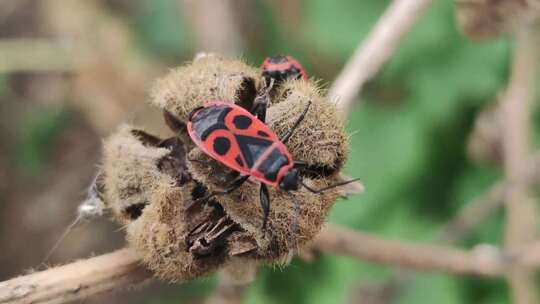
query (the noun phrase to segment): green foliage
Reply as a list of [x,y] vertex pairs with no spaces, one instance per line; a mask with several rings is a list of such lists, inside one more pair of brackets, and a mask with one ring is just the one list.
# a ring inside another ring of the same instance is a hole
[[192,50],[192,38],[184,23],[184,16],[179,6],[179,2],[172,0],[138,0],[140,8],[140,12],[135,18],[135,24],[140,36],[142,44],[157,56],[163,56],[171,58],[176,58]]
[[22,136],[20,142],[16,148],[16,164],[25,172],[37,176],[43,168],[50,152],[54,150],[55,139],[69,126],[69,112],[62,108],[56,109],[44,108],[29,115],[23,123],[21,127]]

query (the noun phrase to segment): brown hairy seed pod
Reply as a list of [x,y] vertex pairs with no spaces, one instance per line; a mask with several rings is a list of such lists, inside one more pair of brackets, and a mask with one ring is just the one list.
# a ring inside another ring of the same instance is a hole
[[[177,187],[170,184],[163,184],[152,193],[149,204],[142,215],[127,226],[127,239],[130,245],[140,254],[145,265],[154,272],[157,277],[168,281],[179,282],[193,279],[211,273],[225,262],[225,251],[215,247],[206,255],[194,255],[190,249],[197,245],[189,241],[193,238],[193,233],[201,224],[219,220],[223,215],[218,209],[208,206],[189,212],[185,203],[192,199],[192,192],[196,186],[192,181],[181,187]],[[225,242],[215,245],[223,247]]]
[[[103,156],[103,166],[104,200],[107,208],[110,208],[115,218],[121,222],[126,223],[138,217],[149,201],[149,194],[151,189],[155,188],[161,183],[172,183],[174,179],[158,170],[158,162],[171,152],[166,148],[159,148],[157,147],[149,148],[133,133],[147,134],[142,131],[133,131],[136,129],[126,124],[119,127],[118,131],[104,141]],[[160,140],[153,137],[156,141]]]
[[[120,221],[126,225],[128,243],[142,256],[145,264],[160,278],[172,281],[184,281],[205,275],[236,260],[246,259],[250,262],[261,260],[277,263],[286,262],[298,248],[313,238],[321,228],[327,213],[341,194],[341,188],[332,188],[322,194],[314,194],[303,188],[288,193],[269,186],[271,205],[267,229],[263,231],[263,214],[260,204],[260,182],[251,179],[231,194],[215,197],[202,204],[193,203],[213,191],[222,189],[239,175],[200,151],[176,126],[182,126],[175,119],[187,121],[190,111],[206,102],[218,99],[234,102],[249,109],[261,85],[260,70],[248,66],[237,60],[229,60],[210,54],[173,71],[157,82],[152,93],[152,102],[173,115],[166,117],[166,123],[175,130],[175,137],[163,140],[143,131],[124,126],[104,143],[104,167],[105,201]],[[340,171],[348,152],[348,144],[342,121],[335,106],[322,94],[317,85],[310,81],[287,81],[273,90],[268,110],[267,123],[279,136],[286,132],[311,101],[310,110],[287,144],[294,158],[308,162],[308,170],[302,173],[303,181],[312,188],[321,188],[342,180]]]
[[194,109],[209,101],[217,100],[234,102],[245,107],[250,108],[260,81],[260,70],[249,66],[240,60],[225,59],[217,55],[207,55],[181,67],[175,69],[156,82],[151,91],[151,102],[161,108],[168,111],[183,121],[187,121],[189,113]]
[[466,36],[472,39],[483,39],[496,37],[506,32],[512,32],[514,27],[521,22],[533,22],[540,18],[540,1],[535,0],[455,0],[456,10],[456,17],[461,29]]
[[163,140],[141,130],[124,125],[105,142],[103,179],[105,200],[116,218],[126,226],[128,244],[140,254],[145,265],[160,278],[171,281],[184,281],[208,274],[224,263],[227,256],[226,248],[230,243],[233,247],[238,242],[242,247],[245,243],[243,239],[231,243],[226,239],[233,233],[242,234],[240,227],[228,218],[221,207],[215,204],[189,208],[191,202],[205,194],[205,188],[193,180],[187,171],[184,144],[175,137]]

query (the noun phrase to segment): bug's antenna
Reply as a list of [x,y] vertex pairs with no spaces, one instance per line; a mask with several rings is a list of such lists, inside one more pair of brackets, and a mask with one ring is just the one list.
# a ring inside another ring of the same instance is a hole
[[103,176],[102,172],[100,170],[94,178],[91,185],[88,189],[86,198],[79,206],[77,210],[77,216],[67,227],[45,256],[40,265],[45,264],[61,243],[73,229],[75,226],[81,222],[81,220],[102,216],[104,211],[104,204],[101,197],[100,180]]
[[348,184],[359,180],[359,178],[354,178],[356,179],[353,179],[337,183],[328,186],[320,189],[315,189],[311,187],[306,184],[301,180],[300,179],[300,184],[309,191],[313,193],[319,194],[324,192],[325,191],[336,187],[343,186]]

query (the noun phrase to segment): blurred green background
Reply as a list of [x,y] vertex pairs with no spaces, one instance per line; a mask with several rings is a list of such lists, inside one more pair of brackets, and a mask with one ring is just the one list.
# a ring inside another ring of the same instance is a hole
[[[213,10],[197,9],[185,1],[165,0],[134,0],[71,1],[45,0],[2,2],[0,6],[0,145],[0,279],[6,279],[38,265],[61,232],[72,219],[99,162],[101,138],[114,130],[114,126],[125,120],[153,126],[153,116],[143,109],[152,80],[188,60],[208,45],[223,53],[242,56],[252,65],[259,65],[265,56],[278,53],[291,54],[302,62],[308,73],[330,84],[359,43],[368,33],[389,2],[378,0],[343,0],[275,1],[265,0],[229,2],[234,26],[220,28]],[[463,205],[482,193],[503,175],[497,163],[471,161],[466,148],[476,118],[481,110],[494,101],[507,81],[511,44],[504,38],[477,43],[469,42],[457,29],[453,4],[449,1],[435,1],[378,76],[366,86],[348,122],[352,146],[346,174],[361,178],[367,189],[365,193],[336,204],[329,221],[389,238],[432,243],[438,231]],[[396,268],[359,262],[349,258],[322,256],[309,263],[296,259],[286,269],[264,267],[247,293],[245,303],[401,303],[509,303],[507,284],[501,280],[420,272],[397,289],[387,282]],[[105,218],[75,229],[50,259],[55,264],[123,247],[123,233]],[[187,284],[174,286],[157,283],[138,290],[90,299],[89,303],[201,303],[217,282],[211,278]],[[468,248],[480,243],[501,244],[505,213],[499,209],[457,245]],[[222,34],[227,40],[221,44],[206,41],[200,36],[209,31]],[[52,53],[32,47],[36,41],[52,42]],[[9,41],[24,39],[27,47],[13,51]]]

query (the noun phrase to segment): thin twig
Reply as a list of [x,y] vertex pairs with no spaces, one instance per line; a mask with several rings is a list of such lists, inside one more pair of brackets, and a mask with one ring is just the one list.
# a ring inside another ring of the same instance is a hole
[[361,43],[342,71],[337,77],[329,91],[329,96],[337,101],[337,106],[346,113],[351,108],[355,98],[359,93],[365,83],[375,75],[396,50],[399,43],[404,36],[412,27],[416,21],[421,16],[432,1],[430,0],[394,0],[382,16],[377,22],[374,28],[364,42]]
[[[505,173],[508,179],[515,180],[526,171],[531,148],[531,106],[534,96],[534,90],[540,51],[539,31],[525,24],[516,33],[516,44],[509,84],[502,105],[504,119],[503,137],[504,165]],[[521,182],[510,188],[506,196],[507,222],[505,241],[505,246],[508,251],[519,249],[535,240],[537,236],[536,231],[537,226],[536,209],[529,183]],[[511,287],[513,303],[521,304],[530,303],[538,303],[538,298],[532,273],[526,269],[515,267],[509,273],[508,279]]]
[[149,272],[140,266],[140,259],[132,249],[122,249],[115,252],[84,260],[19,277],[0,283],[0,304],[46,303],[64,303],[83,299],[89,296],[118,289],[119,288],[139,283],[151,277]]
[[429,245],[408,244],[401,241],[385,240],[376,236],[332,225],[328,225],[314,240],[312,246],[320,251],[336,255],[348,256],[367,261],[389,265],[394,265],[406,268],[422,270],[440,271],[457,274],[472,274],[490,276],[500,275],[504,269],[504,265],[501,260],[489,258],[481,255],[477,255],[473,252],[441,246]]
[[230,0],[222,0],[218,1],[208,0],[180,0],[179,3],[185,16],[189,22],[191,29],[195,34],[194,36],[197,47],[197,51],[208,52],[215,52],[226,55],[233,56],[238,56],[243,49],[244,42],[240,32],[237,18],[235,18],[235,13]]

